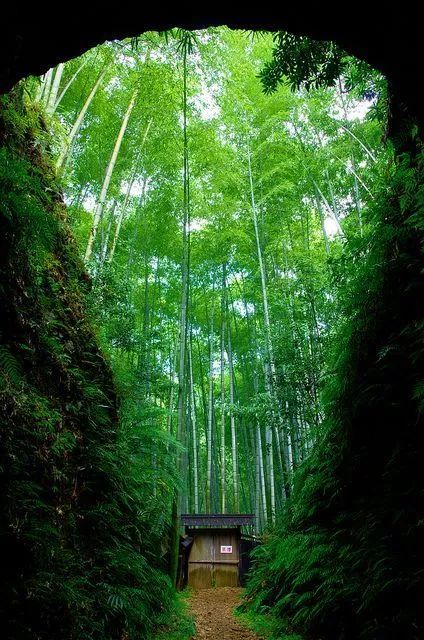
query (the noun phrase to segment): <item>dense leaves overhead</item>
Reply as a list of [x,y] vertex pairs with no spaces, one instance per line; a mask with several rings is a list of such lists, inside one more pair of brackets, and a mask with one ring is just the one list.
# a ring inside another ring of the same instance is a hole
[[312,41],[306,37],[278,31],[273,37],[274,45],[272,52],[272,60],[266,63],[260,73],[261,79],[265,93],[271,93],[275,91],[280,83],[288,81],[294,90],[304,86],[308,89],[324,87],[328,87],[335,83],[346,67],[346,60],[342,50],[334,42]]

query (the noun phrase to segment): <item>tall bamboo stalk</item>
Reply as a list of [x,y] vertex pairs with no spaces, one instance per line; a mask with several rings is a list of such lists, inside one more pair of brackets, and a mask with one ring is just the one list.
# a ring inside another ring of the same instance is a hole
[[[267,423],[266,434],[266,443],[267,465],[269,477],[270,491],[271,520],[274,521],[276,508],[275,497],[275,484],[273,451],[274,447],[273,438],[274,432],[275,446],[279,445],[276,429],[277,429],[276,420],[278,424],[278,428],[283,432],[283,442],[287,444],[287,436],[285,427],[282,422],[280,413],[276,416],[275,411],[279,412],[276,388],[276,369],[274,357],[267,290],[265,269],[260,238],[253,182],[250,147],[247,146],[248,169],[251,203],[251,210],[255,236],[261,284],[262,301],[267,357],[265,364],[265,383],[271,406]],[[288,447],[286,445],[283,450],[285,471],[286,475],[290,474],[290,463]]]
[[192,345],[192,340],[190,335],[188,354],[189,362],[190,392],[191,424],[192,428],[192,445],[193,467],[193,487],[194,509],[195,513],[199,513],[199,484],[198,479],[199,475],[198,456],[197,422],[196,413],[195,391],[194,384],[193,368]]
[[54,113],[54,108],[57,98],[58,90],[59,92],[60,83],[64,68],[64,63],[59,63],[55,71],[50,92],[48,98],[46,105],[46,112],[50,114]]
[[89,58],[85,57],[83,61],[68,81],[58,96],[52,108],[52,115],[57,109],[67,92],[70,87],[76,79],[81,71],[83,69]]
[[[120,232],[121,227],[127,208],[133,185],[139,170],[139,164],[141,153],[147,138],[152,122],[152,118],[150,118],[147,124],[135,161],[132,174],[128,184],[123,204],[120,210],[115,231],[110,253],[107,261],[112,262],[115,252]],[[146,183],[144,180],[143,189],[143,195],[144,193]]]
[[89,261],[91,256],[94,242],[106,199],[110,183],[121,146],[131,113],[134,108],[139,89],[137,88],[132,94],[121,124],[119,132],[108,164],[106,170],[100,195],[94,214],[92,226],[90,231],[84,258],[85,262]]
[[98,76],[96,81],[92,88],[83,105],[75,121],[67,138],[67,140],[57,162],[57,168],[59,172],[63,172],[69,159],[74,141],[80,129],[86,113],[90,105],[93,100],[110,64],[110,63],[104,67]]
[[53,74],[53,68],[50,68],[46,73],[43,80],[43,86],[40,98],[43,102],[45,106],[47,104],[49,99],[52,80]]
[[[208,399],[208,411],[207,434],[207,480],[206,503],[207,512],[212,512],[212,461],[213,439],[213,403],[214,399],[213,386],[214,349],[214,298],[212,298],[210,317],[209,348]],[[211,293],[214,294],[214,286]]]
[[234,372],[233,357],[231,337],[231,328],[229,323],[228,330],[228,349],[227,349],[229,365],[229,376],[230,398],[230,421],[231,439],[232,461],[233,496],[234,513],[238,513],[239,509],[239,493],[238,470],[238,462],[237,439],[235,416],[234,410],[235,394]]
[[221,302],[221,336],[220,359],[221,398],[221,428],[220,449],[221,475],[220,473],[221,495],[221,513],[226,513],[226,447],[225,428],[226,422],[225,417],[225,358],[224,360],[225,348],[226,318],[226,264],[224,263],[222,267],[222,279]]
[[[182,42],[183,62],[183,209],[182,232],[182,280],[179,329],[178,387],[177,441],[183,443],[186,433],[186,357],[189,289],[189,261],[190,257],[189,248],[190,199],[188,148],[187,123],[187,63],[188,45],[187,34],[184,34]],[[178,548],[181,507],[183,496],[175,489],[172,514],[171,549],[171,560],[170,569],[171,579],[176,583],[178,562]],[[182,466],[182,457],[179,456],[177,466],[184,482],[186,473]]]
[[110,235],[113,221],[115,216],[115,211],[117,203],[116,198],[113,202],[111,210],[109,213],[109,217],[106,234],[102,245],[101,254],[101,263],[103,264],[106,258],[109,242]]

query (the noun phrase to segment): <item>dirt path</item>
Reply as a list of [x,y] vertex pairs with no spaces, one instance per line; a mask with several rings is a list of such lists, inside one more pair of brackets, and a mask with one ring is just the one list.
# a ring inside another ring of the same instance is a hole
[[191,611],[195,617],[196,627],[196,640],[261,640],[254,634],[240,625],[232,612],[234,608],[239,602],[242,589],[236,588],[225,587],[221,588],[200,590],[192,594],[190,598],[190,607]]

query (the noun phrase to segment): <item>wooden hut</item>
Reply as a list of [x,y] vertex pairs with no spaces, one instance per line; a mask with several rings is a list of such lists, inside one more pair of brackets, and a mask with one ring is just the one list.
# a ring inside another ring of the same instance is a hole
[[248,556],[249,546],[248,539],[254,540],[253,536],[254,514],[183,514],[181,519],[185,529],[185,535],[182,542],[183,554],[182,562],[183,568],[183,583],[195,589],[230,586],[239,586],[243,580],[243,575],[248,568]]

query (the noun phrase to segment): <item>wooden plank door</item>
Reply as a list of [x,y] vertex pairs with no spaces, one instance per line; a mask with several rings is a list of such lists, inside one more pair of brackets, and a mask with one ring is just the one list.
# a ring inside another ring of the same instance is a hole
[[188,563],[188,585],[194,589],[199,589],[239,585],[239,543],[238,532],[232,530],[204,531],[195,532]]
[[213,537],[214,552],[213,577],[214,586],[218,587],[231,586],[238,586],[239,582],[239,552],[238,537],[236,531],[229,531],[227,532],[216,532]]
[[188,585],[194,589],[210,588],[214,586],[213,581],[214,545],[214,539],[213,532],[202,532],[202,533],[194,536],[193,544],[190,553],[188,571]]

